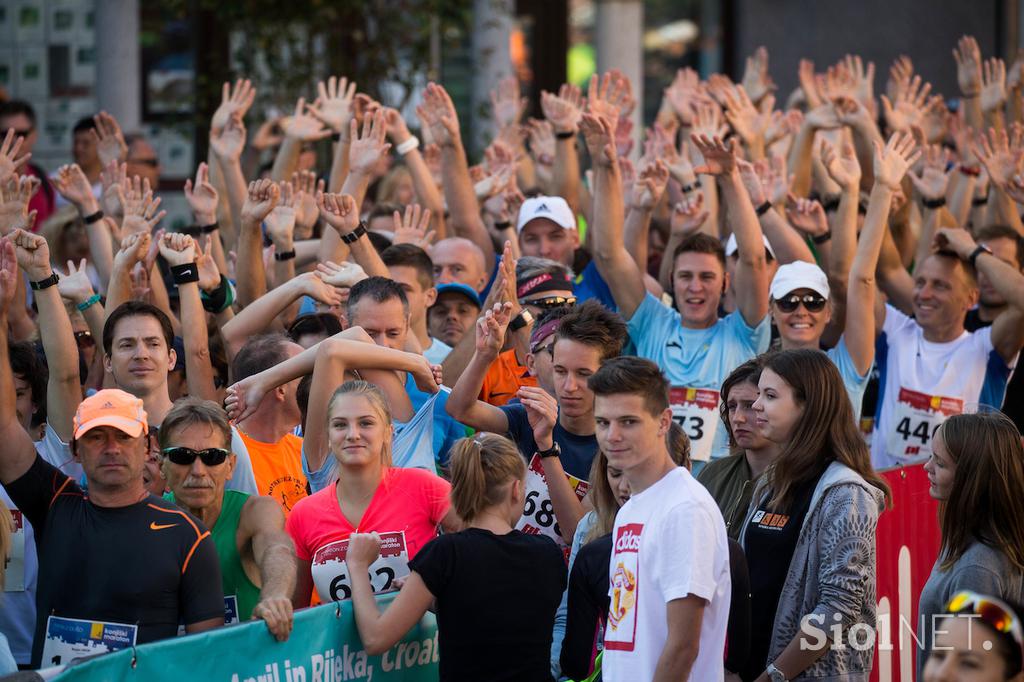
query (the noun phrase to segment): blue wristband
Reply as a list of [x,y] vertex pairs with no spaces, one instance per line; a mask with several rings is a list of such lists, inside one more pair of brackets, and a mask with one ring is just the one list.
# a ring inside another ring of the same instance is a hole
[[84,301],[76,305],[76,307],[79,311],[84,313],[88,308],[97,303],[100,302],[101,298],[100,294],[94,293],[91,297]]

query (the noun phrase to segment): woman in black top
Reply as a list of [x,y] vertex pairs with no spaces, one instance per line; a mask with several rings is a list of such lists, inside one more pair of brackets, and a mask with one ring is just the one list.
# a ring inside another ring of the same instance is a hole
[[378,655],[393,646],[421,619],[435,600],[440,642],[440,680],[551,681],[550,656],[554,618],[567,578],[562,552],[548,537],[523,534],[513,528],[524,510],[525,463],[514,442],[495,434],[481,433],[458,442],[451,448],[452,506],[467,528],[457,533],[443,535],[426,544],[409,565],[412,572],[396,598],[383,614],[377,608],[367,569],[379,554],[380,542],[376,534],[352,534],[346,560],[352,579],[352,596],[359,635],[369,655]]

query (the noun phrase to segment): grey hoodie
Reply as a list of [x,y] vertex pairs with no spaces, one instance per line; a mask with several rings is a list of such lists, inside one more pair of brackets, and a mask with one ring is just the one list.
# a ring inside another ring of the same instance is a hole
[[[809,509],[802,526],[778,604],[768,659],[774,661],[797,635],[803,617],[813,614],[810,622],[808,632],[813,640],[815,634],[832,645],[833,629],[838,622],[842,629],[842,648],[832,647],[823,657],[794,679],[830,682],[860,682],[869,679],[874,646],[861,647],[862,651],[849,646],[848,629],[855,624],[863,624],[875,632],[876,590],[875,573],[877,520],[884,506],[884,494],[842,463],[834,462],[828,466],[815,487]],[[762,478],[742,527],[741,542],[754,511],[768,493]],[[856,632],[861,643],[865,638],[864,632]]]

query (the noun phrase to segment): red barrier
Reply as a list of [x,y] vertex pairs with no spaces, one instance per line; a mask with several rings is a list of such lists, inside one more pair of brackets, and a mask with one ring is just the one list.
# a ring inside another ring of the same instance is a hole
[[918,603],[920,593],[929,576],[938,553],[940,538],[937,512],[938,506],[928,493],[929,484],[922,465],[881,471],[892,491],[893,506],[880,516],[877,533],[877,566],[878,632],[874,666],[871,678],[872,682],[910,682],[914,681],[916,646],[914,636],[918,631]]

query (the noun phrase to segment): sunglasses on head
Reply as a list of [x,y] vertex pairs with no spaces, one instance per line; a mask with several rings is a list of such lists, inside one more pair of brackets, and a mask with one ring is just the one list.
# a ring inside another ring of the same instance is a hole
[[1011,635],[1019,647],[1024,647],[1024,631],[1019,620],[1010,607],[1002,601],[991,597],[987,597],[970,591],[962,591],[953,596],[947,606],[947,612],[951,614],[960,614],[965,612],[975,615],[999,633]]
[[207,466],[216,466],[222,464],[231,452],[218,448],[209,448],[202,450],[196,450],[186,447],[180,446],[178,447],[169,447],[163,449],[163,453],[173,464],[188,466],[193,464],[197,457]]
[[576,297],[552,296],[533,300],[521,300],[520,304],[536,307],[544,310],[558,308],[566,306],[574,306],[576,303]]
[[824,309],[828,300],[817,294],[807,294],[803,295],[791,294],[775,300],[776,306],[784,313],[793,313],[801,304],[810,312],[819,312]]

